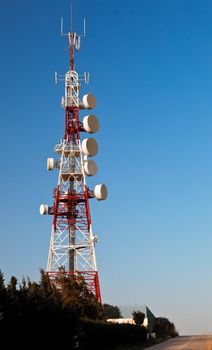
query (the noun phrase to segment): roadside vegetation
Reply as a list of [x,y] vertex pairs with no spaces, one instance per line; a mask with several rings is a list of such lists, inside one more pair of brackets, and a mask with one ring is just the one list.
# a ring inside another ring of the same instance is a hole
[[134,310],[132,314],[133,319],[136,325],[137,323],[139,325],[143,324],[145,318],[145,314],[142,312],[138,310],[136,311]]
[[[106,322],[106,318],[114,318],[121,317],[121,313],[118,307],[107,304],[100,305],[94,295],[88,291],[86,284],[83,278],[77,282],[74,278],[70,279],[65,277],[62,271],[57,275],[57,287],[50,282],[48,275],[42,269],[39,283],[24,279],[19,285],[16,277],[12,276],[9,283],[5,286],[4,276],[0,271],[0,330],[1,340],[5,347],[19,346],[22,348],[35,347],[65,346],[69,349],[111,349],[123,345],[130,344],[134,345],[139,344],[145,344],[147,337],[147,330],[139,324],[134,325],[124,324],[115,324]],[[173,331],[174,327],[170,327],[163,317],[157,320],[155,331],[160,337],[177,336]],[[136,313],[133,317],[143,316]]]

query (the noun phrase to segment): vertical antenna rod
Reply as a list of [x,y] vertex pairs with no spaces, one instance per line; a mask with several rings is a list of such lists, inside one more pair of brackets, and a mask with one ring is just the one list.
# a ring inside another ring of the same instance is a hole
[[71,19],[70,17],[71,23],[70,28],[71,26],[71,33],[72,31],[73,23],[73,19],[72,12],[73,14],[72,9],[72,0],[70,3],[70,15]]

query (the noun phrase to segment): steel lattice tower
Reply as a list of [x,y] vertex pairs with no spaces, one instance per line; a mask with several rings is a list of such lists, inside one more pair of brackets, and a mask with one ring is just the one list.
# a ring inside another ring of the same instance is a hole
[[[86,72],[82,77],[75,71],[74,56],[76,50],[79,51],[81,35],[78,35],[74,32],[63,34],[61,28],[61,35],[68,35],[70,47],[70,68],[63,78],[65,82],[65,95],[62,99],[62,106],[65,111],[65,119],[64,136],[60,143],[55,146],[55,152],[59,155],[59,159],[47,158],[47,170],[59,169],[58,183],[53,193],[53,206],[49,207],[43,204],[40,207],[40,214],[43,215],[49,214],[53,216],[52,228],[47,267],[47,272],[53,281],[61,269],[67,277],[71,276],[77,279],[84,278],[87,284],[88,289],[94,293],[101,304],[101,298],[98,274],[95,253],[95,244],[98,238],[93,234],[89,204],[89,199],[96,197],[99,201],[107,198],[107,190],[106,186],[102,184],[96,185],[93,191],[88,188],[86,184],[86,176],[92,176],[96,174],[97,170],[96,163],[89,158],[96,155],[98,151],[98,146],[95,138],[86,138],[81,142],[81,132],[93,133],[99,130],[99,122],[95,115],[92,114],[86,115],[81,123],[78,111],[95,108],[96,104],[95,96],[89,93],[80,99],[79,92],[81,80],[88,83],[89,76]],[[56,80],[62,80],[62,76],[56,75]]]

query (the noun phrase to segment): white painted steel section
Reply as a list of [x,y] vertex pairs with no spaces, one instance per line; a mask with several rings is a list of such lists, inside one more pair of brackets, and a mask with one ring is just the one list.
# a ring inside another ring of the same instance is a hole
[[79,80],[77,72],[73,71],[68,71],[65,76],[65,97],[62,98],[61,103],[61,104],[63,108],[72,106],[77,107],[79,107]]

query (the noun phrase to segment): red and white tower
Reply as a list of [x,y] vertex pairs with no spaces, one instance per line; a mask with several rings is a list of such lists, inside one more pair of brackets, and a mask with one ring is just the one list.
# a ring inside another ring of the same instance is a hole
[[[57,186],[54,190],[53,195],[53,206],[50,207],[44,204],[40,205],[40,214],[44,215],[48,214],[53,216],[53,220],[50,243],[47,267],[47,271],[52,281],[57,275],[58,271],[63,271],[66,276],[72,276],[77,279],[84,278],[87,284],[88,289],[95,295],[101,304],[101,298],[95,251],[95,244],[98,238],[93,234],[89,204],[89,199],[96,197],[97,200],[104,200],[107,196],[107,187],[103,184],[99,184],[95,186],[94,190],[90,190],[86,184],[86,176],[92,176],[96,174],[97,170],[97,164],[90,158],[96,155],[98,151],[98,145],[95,139],[91,137],[85,138],[81,143],[81,132],[93,133],[98,131],[99,127],[99,122],[95,115],[91,114],[86,115],[80,122],[80,110],[89,110],[96,107],[96,97],[90,93],[86,94],[80,99],[79,89],[81,81],[88,83],[89,76],[86,72],[82,77],[75,70],[74,57],[75,51],[80,49],[80,43],[81,35],[77,35],[74,31],[63,35],[67,35],[70,46],[70,66],[68,71],[63,78],[65,82],[65,95],[62,99],[61,104],[65,111],[65,117],[64,136],[60,143],[55,146],[55,152],[59,155],[58,159],[48,158],[47,165],[48,170],[58,169],[59,173]],[[62,80],[62,76],[55,75],[57,80]]]

